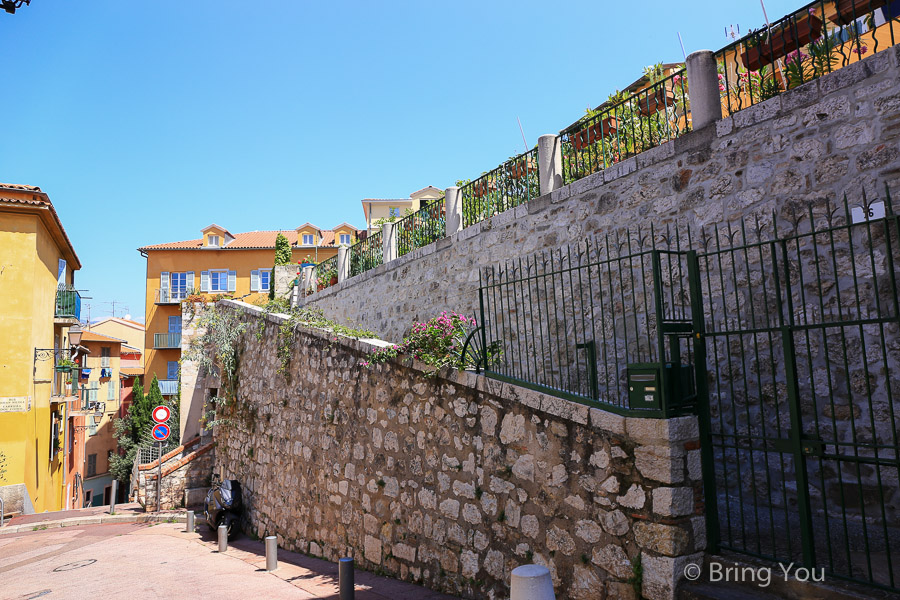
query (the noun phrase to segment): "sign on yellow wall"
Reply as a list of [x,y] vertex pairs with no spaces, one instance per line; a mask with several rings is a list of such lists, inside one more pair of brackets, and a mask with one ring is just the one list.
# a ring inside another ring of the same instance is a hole
[[5,412],[28,412],[31,408],[31,396],[20,396],[18,397],[0,397],[0,413]]

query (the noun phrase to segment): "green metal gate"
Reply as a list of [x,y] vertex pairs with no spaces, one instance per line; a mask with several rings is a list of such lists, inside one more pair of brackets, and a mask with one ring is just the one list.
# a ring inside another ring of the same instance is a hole
[[898,303],[898,220],[887,199],[853,212],[847,207],[810,209],[779,231],[776,218],[748,227],[718,229],[702,237],[703,250],[687,252],[695,338],[694,355],[700,416],[710,551],[724,549],[777,561],[822,569],[830,575],[893,590],[900,590],[900,444],[900,307]]

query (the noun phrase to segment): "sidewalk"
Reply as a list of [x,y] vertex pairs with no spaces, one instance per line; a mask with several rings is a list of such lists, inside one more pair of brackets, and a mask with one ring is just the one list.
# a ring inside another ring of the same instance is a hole
[[129,503],[116,505],[114,514],[109,514],[109,506],[97,506],[65,511],[48,512],[25,515],[19,515],[5,521],[3,526],[0,530],[0,535],[9,534],[40,529],[106,523],[130,523],[186,522],[185,510],[179,510],[163,511],[158,513],[147,513],[139,503]]

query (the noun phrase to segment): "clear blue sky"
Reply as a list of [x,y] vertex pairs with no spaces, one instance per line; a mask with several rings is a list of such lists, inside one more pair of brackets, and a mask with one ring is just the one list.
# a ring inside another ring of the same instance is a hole
[[[0,13],[0,45],[4,50],[3,151],[0,155],[0,181],[37,185],[48,192],[84,265],[76,281],[92,297],[92,318],[110,314],[112,300],[122,303],[133,317],[143,320],[145,261],[135,249],[142,245],[200,237],[200,229],[214,221],[233,231],[294,228],[307,220],[326,228],[344,221],[363,225],[361,198],[402,197],[429,184],[443,188],[492,168],[524,147],[515,117],[520,117],[529,146],[542,134],[556,132],[639,76],[645,64],[683,60],[676,32],[681,31],[686,51],[724,46],[724,26],[738,23],[742,32],[764,23],[759,0],[645,1],[637,2],[583,1],[310,2],[197,0],[168,2],[34,0],[14,15]],[[803,5],[799,0],[767,0],[771,20]]]

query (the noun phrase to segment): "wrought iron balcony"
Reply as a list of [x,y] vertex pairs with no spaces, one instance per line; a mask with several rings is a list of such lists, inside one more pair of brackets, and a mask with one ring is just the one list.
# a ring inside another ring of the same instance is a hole
[[181,333],[156,333],[154,336],[154,349],[170,349],[174,348],[181,349]]
[[156,289],[155,304],[160,305],[179,305],[187,298],[188,294],[187,290],[174,289]]
[[80,320],[81,303],[81,297],[78,291],[71,286],[60,283],[56,292],[55,309],[54,319],[60,320],[76,322]]
[[159,380],[158,383],[159,383],[160,391],[163,396],[170,396],[178,394],[178,380]]

